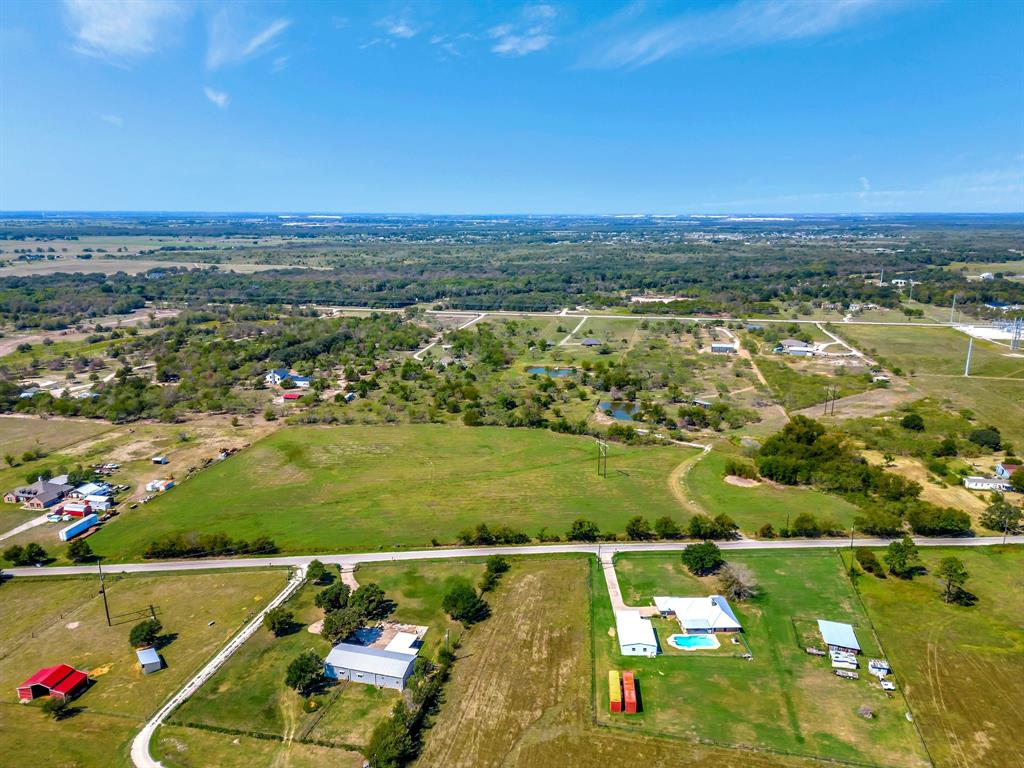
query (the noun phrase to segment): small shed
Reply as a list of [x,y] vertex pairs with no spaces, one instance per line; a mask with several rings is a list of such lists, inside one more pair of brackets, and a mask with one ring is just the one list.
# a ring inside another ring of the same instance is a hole
[[167,457],[163,455],[159,455],[152,458],[152,463],[159,465],[164,465],[168,463]]
[[603,342],[601,340],[591,337],[589,337],[582,340],[581,344],[585,347],[594,347],[601,346]]
[[818,620],[817,622],[821,636],[830,651],[839,651],[854,654],[860,654],[861,650],[852,625],[825,620]]
[[711,345],[711,352],[718,354],[731,354],[736,353],[737,349],[733,343],[727,342],[713,342]]
[[141,669],[144,674],[151,674],[160,670],[163,666],[161,658],[154,648],[148,647],[136,651],[138,661]]

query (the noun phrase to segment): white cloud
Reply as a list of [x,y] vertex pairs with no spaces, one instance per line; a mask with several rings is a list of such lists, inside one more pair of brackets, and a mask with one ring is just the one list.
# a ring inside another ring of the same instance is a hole
[[632,6],[613,17],[599,32],[600,40],[581,62],[583,66],[598,68],[635,67],[647,65],[669,56],[700,50],[730,50],[828,35],[859,22],[872,12],[883,12],[899,7],[903,3],[878,0],[839,0],[811,2],[807,0],[745,0],[732,5],[707,11],[697,11],[655,21],[644,22],[641,4]]
[[381,19],[377,22],[377,26],[383,29],[388,36],[405,39],[415,37],[421,30],[404,15],[399,17],[388,17]]
[[118,128],[123,127],[124,121],[121,116],[113,114],[102,114],[98,116],[100,120]]
[[64,0],[66,19],[75,37],[74,50],[80,54],[122,62],[152,53],[164,43],[168,24],[186,15],[185,7],[171,0]]
[[869,180],[864,176],[860,176],[859,179],[861,190],[858,197],[864,198],[871,190],[871,185]]
[[490,28],[486,34],[494,41],[490,51],[499,55],[514,57],[523,56],[546,49],[554,40],[551,29],[558,12],[553,6],[544,4],[525,5],[520,12],[521,19],[514,23],[503,23]]
[[272,64],[272,71],[276,73],[284,70],[287,66],[290,57],[286,55],[282,56],[274,57]]
[[[238,24],[225,7],[211,19],[208,28],[208,44],[206,58],[207,69],[216,70],[226,65],[240,63],[273,50],[279,46],[279,36],[292,25],[291,19],[279,18],[260,29],[253,31],[250,24]],[[247,30],[238,29],[241,27],[251,27]]]
[[462,55],[456,44],[445,35],[434,35],[429,39],[429,43],[450,56],[459,57]]
[[205,95],[209,101],[221,109],[227,109],[229,102],[229,95],[225,92],[214,89],[206,85],[203,90]]

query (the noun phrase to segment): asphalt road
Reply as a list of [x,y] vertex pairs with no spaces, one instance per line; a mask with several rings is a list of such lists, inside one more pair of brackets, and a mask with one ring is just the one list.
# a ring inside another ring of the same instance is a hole
[[[137,573],[263,567],[304,567],[316,558],[324,563],[352,566],[362,563],[479,557],[496,554],[507,555],[541,555],[570,553],[597,554],[628,552],[679,552],[692,541],[664,542],[565,543],[519,546],[440,548],[378,552],[280,556],[265,558],[250,558],[173,560],[115,564],[103,564],[104,573]],[[742,550],[843,548],[850,545],[850,539],[813,539],[743,540],[717,543],[722,550]],[[5,569],[3,574],[14,576],[57,576],[94,574],[98,571],[95,565],[38,568],[28,567]],[[952,547],[990,546],[1003,543],[1003,536],[994,537],[918,538],[913,539],[921,547],[947,546]],[[853,546],[885,547],[892,539],[862,538],[853,540]],[[1011,544],[1024,544],[1023,536],[1007,536],[1005,542]]]

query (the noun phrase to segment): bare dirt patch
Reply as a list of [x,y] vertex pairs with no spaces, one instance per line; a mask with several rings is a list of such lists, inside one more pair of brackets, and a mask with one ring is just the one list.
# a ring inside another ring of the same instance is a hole
[[746,488],[754,487],[762,484],[757,480],[732,475],[728,475],[723,478],[726,483],[734,486]]

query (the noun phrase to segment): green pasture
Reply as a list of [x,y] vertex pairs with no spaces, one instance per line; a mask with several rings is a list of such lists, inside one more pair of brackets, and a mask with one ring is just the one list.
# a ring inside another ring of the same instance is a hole
[[482,522],[515,526],[533,535],[543,527],[562,536],[577,516],[591,518],[603,528],[622,532],[629,517],[640,513],[652,518],[681,511],[666,481],[670,471],[693,452],[676,446],[611,446],[607,478],[597,477],[595,445],[591,439],[535,430],[413,425],[390,427],[291,427],[277,432],[109,525],[91,539],[94,550],[112,559],[138,558],[149,541],[170,533],[221,531],[235,537],[270,536],[284,552],[316,552],[423,546],[454,542],[459,531]]

